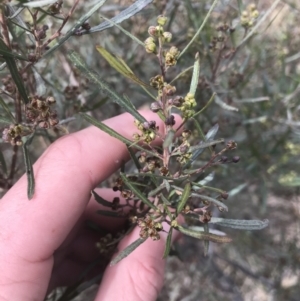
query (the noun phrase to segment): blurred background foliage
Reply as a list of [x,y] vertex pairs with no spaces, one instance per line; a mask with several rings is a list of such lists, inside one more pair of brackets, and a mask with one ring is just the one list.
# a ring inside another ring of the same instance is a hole
[[[229,192],[230,197],[226,202],[229,208],[226,218],[252,219],[270,219],[269,227],[261,231],[249,232],[234,230],[225,231],[235,240],[227,245],[210,244],[209,255],[203,258],[203,244],[186,236],[176,244],[176,256],[169,257],[165,286],[158,300],[182,301],[205,300],[299,300],[300,290],[300,208],[299,197],[300,175],[300,120],[299,116],[300,72],[300,4],[298,0],[267,1],[223,0],[218,3],[204,28],[192,45],[169,74],[170,80],[188,67],[193,65],[196,52],[200,52],[201,70],[196,98],[198,105],[197,109],[201,109],[215,92],[216,96],[212,104],[197,118],[205,134],[214,124],[219,123],[217,138],[234,139],[238,144],[237,154],[241,157],[239,164],[219,167],[214,170],[214,178],[210,184]],[[68,49],[75,49],[91,67],[95,70],[121,94],[126,94],[136,107],[148,107],[152,101],[137,85],[121,77],[100,55],[95,48],[98,44],[124,59],[137,76],[145,82],[157,74],[159,66],[155,58],[115,27],[102,32],[72,37],[56,51],[35,64],[35,68],[46,84],[48,95],[53,95],[57,101],[56,108],[61,123],[66,133],[78,130],[87,125],[75,114],[81,111],[88,112],[100,121],[122,113],[121,109],[104,95],[72,66],[65,55]],[[155,24],[157,15],[165,13],[169,20],[167,28],[173,35],[172,44],[183,50],[201,24],[213,1],[175,0],[155,0],[138,14],[122,23],[122,27],[143,41],[148,37],[148,27]],[[12,145],[1,143],[0,147],[7,169],[7,175],[2,165],[2,177],[11,177],[11,184],[17,180],[24,171],[22,156],[20,152],[15,163],[11,160]],[[36,160],[48,145],[64,134],[62,130],[40,130],[39,134],[30,147],[32,161]],[[109,19],[135,1],[126,0],[108,0],[99,11]],[[252,27],[245,29],[240,22],[244,12],[251,3],[256,4],[259,14]],[[77,19],[98,1],[80,1],[72,17],[62,31],[68,30]],[[16,33],[16,52],[27,55],[32,51],[28,45],[28,35]],[[191,69],[176,81],[177,92],[183,95],[188,91],[192,74]],[[40,22],[41,26],[47,23],[50,32],[58,28],[61,20],[46,15]],[[88,21],[92,27],[104,21],[96,12]],[[66,13],[74,2],[64,0],[62,9]],[[226,24],[232,29],[224,33],[217,29]],[[30,16],[23,10],[22,17],[25,22],[30,22]],[[8,71],[2,68],[0,72],[1,80],[7,76]],[[241,44],[250,31],[257,28],[251,37]],[[10,174],[11,164],[17,164],[15,172]],[[189,127],[193,132],[197,130],[192,122]],[[6,99],[3,84],[1,96]],[[28,81],[35,74],[28,72]],[[13,103],[8,101],[13,113]],[[2,194],[8,188],[2,186]],[[34,94],[34,87],[28,89]]]

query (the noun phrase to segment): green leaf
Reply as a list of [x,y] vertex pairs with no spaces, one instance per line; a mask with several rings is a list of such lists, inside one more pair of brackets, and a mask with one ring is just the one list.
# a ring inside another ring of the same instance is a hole
[[223,236],[205,232],[199,231],[194,230],[180,226],[176,227],[180,232],[186,235],[202,240],[208,240],[217,243],[228,243],[232,241],[232,239],[227,236]]
[[173,142],[173,140],[175,136],[175,131],[172,129],[170,129],[167,134],[163,143],[163,147],[164,149],[169,148],[169,147]]
[[218,0],[214,0],[214,1],[209,10],[201,25],[193,37],[188,44],[182,51],[179,56],[178,59],[188,50],[191,45],[195,40],[200,33],[204,27],[210,15],[211,15],[214,8],[218,2]]
[[139,170],[142,168],[139,161],[138,160],[136,156],[134,151],[127,145],[127,149],[129,153],[131,158],[135,165],[138,171]]
[[111,54],[104,48],[100,46],[96,46],[97,50],[110,65],[112,67],[118,72],[124,76],[125,77],[130,79],[134,82],[140,85],[145,87],[149,87],[149,85],[148,85],[142,81],[137,77],[135,75],[133,72],[125,62],[124,60],[118,57],[116,57]]
[[106,207],[112,207],[112,203],[104,199],[100,196],[93,190],[91,191],[95,200],[100,204]]
[[0,124],[10,125],[11,124],[11,120],[10,119],[6,117],[0,116]]
[[18,14],[24,9],[23,7],[17,8],[19,7],[15,7],[9,4],[6,4],[6,7],[9,15],[8,18],[12,23],[21,28],[25,31],[27,36],[33,44],[35,44],[35,40],[34,36],[31,31],[23,20],[21,16]]
[[115,138],[128,145],[132,144],[133,142],[130,140],[121,135],[103,123],[98,121],[89,115],[85,113],[80,112],[79,115],[81,116],[87,121],[91,124],[97,127],[106,133]]
[[6,116],[10,119],[11,123],[16,123],[15,117],[14,117],[9,108],[5,102],[1,97],[0,95],[0,104],[4,110],[6,114]]
[[204,107],[199,111],[194,114],[191,118],[194,118],[206,110],[207,107],[211,104],[214,99],[216,95],[216,93],[213,93],[211,97]]
[[161,199],[166,206],[170,206],[171,204],[166,197],[162,194],[161,193],[161,197],[160,195]]
[[187,201],[191,194],[191,186],[189,182],[185,184],[185,186],[181,196],[181,200],[178,202],[176,211],[177,213],[177,215],[181,213],[182,210],[186,204]]
[[97,210],[96,212],[101,215],[108,216],[108,217],[121,218],[125,218],[125,216],[124,215],[120,215],[120,214],[114,211],[102,210]]
[[1,38],[0,39],[0,55],[2,55],[4,59],[6,57],[8,58],[17,59],[25,61],[28,61],[27,57],[24,57],[18,54],[12,52],[7,46]]
[[[223,208],[226,211],[228,211],[228,207],[225,204],[218,200],[208,196],[200,194],[193,192],[190,195],[194,197],[197,197],[203,199],[201,200],[206,200],[218,206]],[[177,190],[182,191],[184,190],[180,187],[174,186],[176,185],[170,185]]]
[[[29,101],[25,87],[23,81],[22,77],[20,75],[15,61],[14,58],[7,56],[3,56],[3,57],[6,62],[7,66],[16,85],[20,94],[23,99],[26,105]],[[1,38],[0,41],[0,50],[5,51],[10,51],[8,47],[5,44]]]
[[[116,16],[111,19],[114,23],[118,24],[136,14],[146,6],[152,2],[154,0],[137,0],[131,5]],[[102,31],[113,26],[112,22],[105,21],[98,25],[93,27],[88,30],[81,30],[79,33],[80,35],[93,33],[96,32]]]
[[71,36],[77,32],[77,31],[81,26],[84,23],[108,0],[101,0],[97,3],[95,2],[91,10],[90,10],[79,19],[73,26],[64,36],[64,37],[60,39],[58,43],[52,47],[46,52],[45,52],[43,56],[45,59],[45,57],[53,52],[63,45]]
[[157,187],[153,190],[148,193],[148,197],[151,197],[157,195],[161,190],[165,189],[166,185],[165,187],[165,183],[162,183],[161,185]]
[[166,241],[165,249],[164,251],[163,258],[165,258],[169,255],[171,247],[172,239],[172,233],[173,229],[172,226],[169,230],[168,235]]
[[229,191],[228,192],[229,197],[233,197],[233,196],[238,194],[239,193],[250,184],[246,183],[242,183],[244,184],[241,184],[234,188]]
[[135,185],[131,183],[127,177],[122,173],[120,173],[120,175],[124,183],[134,194],[137,197],[149,207],[155,210],[157,209],[155,205],[149,200],[146,197]]
[[104,15],[100,14],[99,14],[103,19],[110,23],[114,26],[115,26],[119,29],[126,35],[132,39],[134,41],[140,45],[144,47],[144,42],[143,42],[140,40],[135,36],[116,23],[111,19],[106,18]]
[[143,243],[147,240],[139,237],[137,240],[132,243],[128,246],[122,251],[110,262],[110,266],[112,266],[116,264],[133,252],[133,251]]
[[35,185],[34,173],[33,169],[27,148],[27,141],[22,145],[24,160],[25,164],[25,168],[27,177],[27,196],[29,200],[32,199],[33,195],[34,195]]
[[203,200],[209,201],[210,202],[222,208],[226,211],[228,211],[228,207],[225,204],[218,200],[214,198],[206,196],[207,195],[203,195],[196,193],[192,193],[191,196],[198,197],[199,197]]
[[[207,256],[208,255],[209,247],[209,240],[204,240],[204,256]],[[207,223],[204,223],[203,228],[204,226],[204,232],[208,234],[209,232],[209,228]]]
[[264,221],[258,220],[244,220],[226,219],[222,218],[212,217],[210,221],[210,223],[218,224],[218,225],[231,228],[245,230],[259,230],[263,229],[268,226],[269,222],[267,219],[263,220]]
[[[81,116],[87,121],[93,125],[97,127],[109,135],[119,140],[125,144],[129,146],[131,146],[134,142],[126,138],[115,131],[103,123],[100,122],[95,119],[87,114],[81,112],[80,115]],[[137,144],[135,144],[134,147],[150,155],[157,157],[157,154],[142,147]]]
[[42,96],[45,95],[46,91],[46,85],[44,80],[40,74],[39,74],[35,68],[32,68],[36,84],[36,93],[38,96]]
[[202,140],[198,145],[192,146],[189,148],[189,151],[193,152],[193,151],[205,148],[216,145],[222,143],[224,143],[225,140],[222,138],[215,140],[206,142],[202,142]]
[[32,1],[24,3],[21,5],[26,6],[32,8],[40,7],[50,5],[58,1],[56,0],[39,0],[37,1]]
[[215,103],[219,105],[222,108],[229,111],[239,111],[239,109],[235,107],[229,105],[222,100],[219,96],[215,95]]
[[100,76],[97,72],[88,67],[79,55],[74,51],[70,51],[68,54],[69,59],[70,59],[77,68],[84,73],[87,78],[96,84],[99,89],[105,91],[108,96],[128,112],[138,120],[141,122],[145,122],[146,120],[138,111],[131,106],[128,105],[127,100],[112,89]]
[[[198,145],[198,146],[202,145],[202,146],[206,144],[206,143],[210,143],[213,138],[214,140],[214,138],[218,131],[219,127],[218,123],[217,125],[216,123],[207,133],[204,137],[205,138],[201,138],[206,142],[200,141]],[[190,160],[190,163],[193,163],[200,155],[204,150],[204,148],[200,147],[200,148],[194,151],[193,150],[193,154]],[[195,120],[197,119],[193,119],[195,124],[197,124],[199,123]],[[213,149],[208,145],[210,148],[211,154],[213,151]],[[223,139],[218,140],[216,141],[224,142],[224,139],[223,141],[219,141]],[[197,130],[200,130],[202,133],[202,129],[201,128]],[[196,145],[195,147],[197,147]]]
[[194,65],[192,78],[190,88],[189,94],[190,93],[194,95],[195,95],[198,86],[200,71],[200,60],[199,53],[197,53],[195,58],[195,62]]
[[3,154],[1,150],[0,151],[0,163],[1,169],[2,169],[4,174],[7,175],[7,167],[5,159]]

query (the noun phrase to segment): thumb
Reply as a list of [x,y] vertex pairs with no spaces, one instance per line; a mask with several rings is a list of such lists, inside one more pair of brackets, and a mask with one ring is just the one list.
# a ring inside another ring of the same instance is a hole
[[[163,285],[165,265],[165,260],[162,258],[165,246],[167,235],[167,233],[161,232],[160,235],[160,240],[154,242],[150,237],[128,256],[112,267],[107,267],[99,290],[95,300],[98,301],[120,301],[155,301]],[[140,228],[136,227],[133,231],[120,242],[119,249],[121,251],[126,247],[139,238],[139,234]],[[173,242],[179,235],[178,231],[173,231],[172,240]]]

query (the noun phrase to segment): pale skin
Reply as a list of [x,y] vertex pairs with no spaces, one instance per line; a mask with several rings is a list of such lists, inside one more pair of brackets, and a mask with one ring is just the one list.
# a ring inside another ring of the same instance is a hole
[[[90,127],[76,133],[62,137],[49,147],[34,165],[36,187],[33,199],[29,201],[27,197],[27,181],[25,175],[12,187],[0,201],[0,301],[41,301],[52,288],[73,283],[88,264],[100,255],[94,245],[99,238],[96,233],[88,230],[83,222],[87,219],[91,220],[109,231],[119,229],[122,225],[123,220],[112,219],[95,214],[100,205],[90,198],[90,191],[114,172],[118,170],[122,161],[128,161],[129,156],[125,146],[119,141],[94,127]],[[159,241],[154,242],[149,239],[125,259],[113,267],[107,267],[96,297],[96,301],[126,300],[131,301],[155,301],[163,284],[165,262],[162,258],[167,233],[162,233]],[[104,121],[106,124],[129,139],[137,132],[133,122],[134,118],[127,113]],[[120,243],[117,249],[121,250],[139,237],[139,228],[135,228],[132,233],[126,236]],[[162,130],[162,123],[155,113],[147,111],[141,112],[147,120],[155,120]],[[119,194],[109,189],[98,191],[108,201]],[[154,144],[160,144],[161,140],[156,140]]]

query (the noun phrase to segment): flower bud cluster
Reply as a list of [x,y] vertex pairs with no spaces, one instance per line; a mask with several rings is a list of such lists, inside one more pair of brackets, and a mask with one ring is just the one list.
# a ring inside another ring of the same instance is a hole
[[5,77],[2,80],[2,82],[4,86],[5,91],[6,91],[11,94],[13,94],[16,90],[16,88],[13,79],[12,81],[12,77],[9,75]]
[[16,125],[10,125],[9,128],[5,128],[3,131],[2,137],[3,141],[11,144],[12,145],[17,145],[19,146],[23,144],[21,139],[23,135],[24,137],[23,129],[22,125],[18,124],[14,124]]
[[78,86],[70,85],[69,85],[65,87],[64,92],[65,97],[67,100],[71,100],[71,99],[73,100],[77,98],[77,97],[81,92]]
[[153,220],[150,215],[147,214],[145,217],[141,218],[138,219],[137,224],[141,229],[140,232],[140,237],[142,238],[146,238],[150,237],[151,239],[155,241],[160,239],[160,236],[158,232],[162,231],[163,229],[163,227],[161,223]]
[[57,117],[57,112],[50,107],[57,102],[56,101],[52,96],[47,97],[46,99],[42,97],[36,96],[32,96],[31,99],[30,103],[26,105],[26,116],[29,121],[39,125],[42,128],[48,129],[48,128],[56,126],[59,122],[58,118]]
[[195,114],[195,112],[193,108],[196,107],[197,104],[194,96],[192,93],[188,93],[185,97],[180,99],[181,103],[180,106],[177,107],[182,111],[183,115],[184,118],[187,119],[191,117]]
[[167,17],[160,15],[162,16],[158,16],[157,21],[157,25],[155,26],[150,26],[148,29],[149,37],[145,40],[144,45],[145,49],[147,53],[157,53],[157,47],[156,42],[158,38],[163,43],[167,43],[171,42],[172,38],[172,34],[169,32],[165,32],[163,28],[167,21]]
[[241,25],[246,28],[249,28],[253,26],[255,21],[258,17],[259,16],[259,12],[257,9],[255,4],[253,3],[247,7],[247,9],[242,12],[240,20],[241,21]]
[[184,142],[180,145],[179,150],[181,154],[177,157],[177,161],[181,164],[184,164],[188,162],[192,156],[192,153],[188,151],[190,147],[190,143],[188,141],[189,136],[190,138],[191,132],[187,130],[186,130],[181,133],[181,138],[183,141]]
[[108,247],[108,243],[109,244],[113,241],[113,237],[111,233],[109,233],[102,237],[100,238],[99,242],[96,243],[96,248],[99,250],[100,254],[105,254],[109,253],[111,247]]
[[158,127],[156,127],[156,123],[155,121],[145,122],[143,123],[137,120],[134,120],[134,123],[136,126],[141,132],[141,134],[136,133],[134,134],[133,135],[133,139],[136,141],[143,141],[148,144],[149,144],[155,139],[156,135],[155,131],[158,130]]
[[[114,184],[113,189],[113,191],[120,191],[121,196],[127,200],[131,199],[133,195],[133,193],[129,190],[124,189],[124,185],[123,181],[120,176]],[[114,198],[112,206],[113,208],[115,205],[116,209],[112,209],[115,210],[119,209],[119,202],[120,202],[118,198]]]
[[164,53],[165,59],[165,65],[168,66],[172,66],[176,65],[178,57],[180,53],[180,52],[177,47],[173,46],[170,49]]
[[[161,167],[159,158],[154,157],[149,157],[147,158],[146,158],[144,167],[142,168],[142,172],[149,172],[153,173],[156,169]],[[143,156],[139,157],[139,161],[141,161],[142,157]]]
[[121,231],[114,235],[113,235],[110,233],[106,234],[105,236],[100,238],[99,242],[96,243],[96,248],[99,250],[100,254],[109,254],[115,250],[115,242],[119,241],[120,237],[121,237],[124,235],[124,231]]
[[204,223],[208,223],[211,219],[212,215],[211,211],[206,209],[207,210],[202,210],[202,212],[200,212],[200,214],[199,218],[200,222]]
[[47,25],[43,25],[42,28],[36,30],[36,33],[35,33],[37,40],[42,40],[46,38],[46,33],[49,28],[49,26]]
[[162,75],[157,75],[154,77],[150,78],[150,85],[154,88],[158,90],[162,90],[164,86],[164,82],[163,77]]

